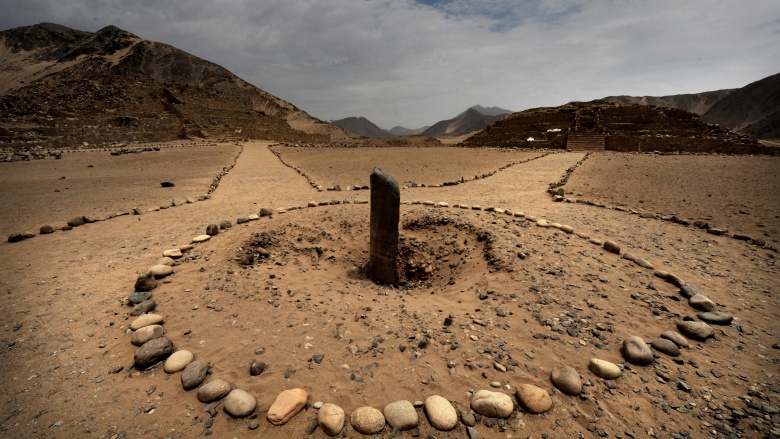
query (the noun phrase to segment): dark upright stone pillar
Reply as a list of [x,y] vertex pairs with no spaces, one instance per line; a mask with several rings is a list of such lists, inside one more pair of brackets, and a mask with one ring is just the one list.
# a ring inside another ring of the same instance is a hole
[[398,286],[399,282],[399,274],[397,265],[399,234],[400,204],[400,191],[397,182],[389,175],[383,172],[380,168],[376,167],[373,171],[370,178],[371,189],[370,206],[371,211],[370,218],[370,280],[383,284]]

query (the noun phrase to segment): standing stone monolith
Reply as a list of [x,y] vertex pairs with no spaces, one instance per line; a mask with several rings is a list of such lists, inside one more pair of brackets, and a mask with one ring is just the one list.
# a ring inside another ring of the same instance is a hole
[[370,177],[371,188],[370,205],[371,212],[370,217],[370,279],[375,282],[399,286],[399,274],[397,265],[399,234],[400,204],[400,190],[396,181],[389,175],[383,172],[380,168],[376,167]]

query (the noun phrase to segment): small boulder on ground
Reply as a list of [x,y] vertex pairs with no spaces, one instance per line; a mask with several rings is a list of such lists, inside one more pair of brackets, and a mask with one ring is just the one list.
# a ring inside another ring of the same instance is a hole
[[156,325],[151,325],[145,326],[135,331],[132,335],[131,339],[131,343],[136,346],[141,346],[147,342],[155,338],[164,337],[164,330],[162,326],[154,324]]
[[257,401],[252,395],[245,391],[240,389],[234,389],[224,398],[224,408],[225,412],[234,417],[241,418],[250,415],[255,409],[257,405]]
[[209,224],[206,228],[206,234],[210,236],[214,236],[218,234],[219,232],[219,227],[215,224]]
[[137,318],[130,324],[129,329],[136,331],[143,327],[151,325],[156,325],[162,323],[164,320],[164,316],[157,314],[143,314]]
[[681,334],[677,332],[673,331],[666,331],[662,333],[661,332],[660,337],[670,340],[675,343],[678,347],[687,348],[689,344],[686,338]]
[[691,307],[701,310],[706,311],[711,311],[715,309],[716,305],[714,302],[704,295],[699,293],[694,295],[690,297],[688,302]]
[[209,364],[203,361],[196,360],[188,364],[183,371],[181,377],[182,387],[186,390],[190,390],[199,386],[205,379],[208,373],[209,368]]
[[659,338],[651,341],[651,347],[660,352],[670,356],[675,357],[680,355],[680,351],[677,344],[671,340],[664,338]]
[[732,321],[734,317],[730,314],[724,313],[719,311],[711,311],[707,312],[701,313],[697,316],[705,322],[713,324],[722,325],[729,325]]
[[306,406],[308,399],[308,394],[305,390],[298,388],[281,391],[267,412],[267,420],[274,425],[283,425],[290,421],[298,412]]
[[621,248],[615,241],[609,240],[605,240],[603,244],[603,248],[607,251],[616,254],[620,254]]
[[363,406],[365,407],[360,407],[353,411],[350,416],[350,423],[355,430],[362,434],[371,435],[379,433],[384,429],[385,423],[385,418],[381,411],[373,407]]
[[486,390],[478,390],[473,396],[470,405],[473,410],[480,415],[495,418],[508,418],[512,414],[514,407],[511,397],[501,392],[497,392]]
[[160,337],[149,341],[136,350],[134,357],[134,362],[139,369],[143,369],[167,358],[173,353],[174,347],[173,343],[165,337]]
[[194,359],[194,355],[190,351],[186,350],[179,350],[170,355],[166,360],[163,367],[164,372],[171,374],[177,372],[184,370]]
[[149,270],[156,279],[162,278],[167,276],[173,273],[173,268],[171,265],[163,264],[157,264],[150,267]]
[[151,271],[146,271],[146,273],[138,275],[135,281],[135,291],[140,292],[147,291],[151,291],[157,287],[157,281]]
[[48,225],[45,225],[41,227],[39,231],[40,234],[49,234],[54,233],[54,229],[52,226]]
[[681,320],[676,323],[679,332],[689,338],[699,341],[704,341],[708,338],[714,336],[714,331],[710,325],[701,321],[693,321]]
[[401,431],[410,429],[416,427],[419,421],[419,417],[416,410],[411,402],[407,400],[399,400],[386,405],[383,411],[383,414],[387,423],[392,427]]
[[582,381],[577,371],[571,367],[567,366],[556,366],[551,372],[551,381],[556,388],[566,395],[575,396],[580,395],[582,388]]
[[553,402],[549,394],[543,389],[537,386],[530,384],[520,384],[516,390],[516,396],[521,406],[528,412],[534,414],[540,414],[549,411],[552,407]]
[[437,395],[431,395],[424,402],[424,410],[431,425],[438,430],[443,431],[448,431],[453,429],[457,425],[458,419],[458,413],[452,404],[444,397]]
[[203,403],[208,403],[219,400],[227,396],[232,389],[231,385],[225,380],[221,378],[210,381],[199,388],[197,395],[199,401]]
[[633,336],[624,340],[622,346],[622,352],[627,361],[633,364],[640,365],[651,365],[653,362],[653,356],[652,352],[643,339],[637,336]]
[[325,403],[319,410],[317,414],[317,421],[320,428],[329,436],[336,436],[343,430],[345,422],[345,411],[340,407],[331,403]]
[[622,375],[622,371],[619,366],[611,362],[604,360],[594,358],[590,360],[588,367],[590,371],[600,378],[608,380],[613,380],[618,378]]
[[67,225],[71,227],[77,227],[81,226],[85,224],[85,221],[83,217],[75,217],[68,221],[67,220]]

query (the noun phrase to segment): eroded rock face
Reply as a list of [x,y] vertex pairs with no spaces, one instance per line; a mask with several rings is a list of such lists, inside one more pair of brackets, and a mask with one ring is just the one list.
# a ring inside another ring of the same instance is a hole
[[370,277],[373,282],[398,286],[400,281],[397,262],[398,254],[400,210],[400,190],[396,181],[390,176],[377,167],[373,171],[370,177],[371,187],[370,240]]

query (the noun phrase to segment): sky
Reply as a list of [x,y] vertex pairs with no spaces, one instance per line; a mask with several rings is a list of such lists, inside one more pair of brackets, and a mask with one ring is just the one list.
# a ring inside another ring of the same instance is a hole
[[472,105],[497,106],[514,111],[595,99],[611,95],[658,96],[737,88],[780,72],[780,0],[265,0],[0,0],[0,31],[47,21],[90,32],[112,24],[145,39],[166,43],[220,65],[258,87],[292,103],[323,121],[362,115],[386,130],[398,125],[413,129],[454,117]]

